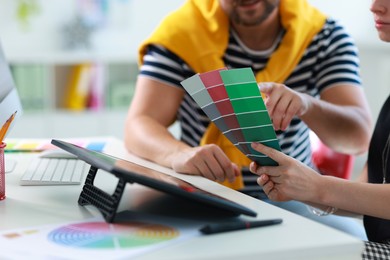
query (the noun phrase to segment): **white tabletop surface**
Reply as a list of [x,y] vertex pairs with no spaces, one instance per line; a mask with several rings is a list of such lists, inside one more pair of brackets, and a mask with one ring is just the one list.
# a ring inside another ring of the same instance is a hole
[[[283,218],[282,224],[261,228],[196,237],[178,244],[160,249],[140,256],[136,259],[181,259],[283,259],[360,259],[363,243],[354,237],[263,202],[200,177],[184,175],[176,173],[171,170],[138,158],[127,153],[119,140],[113,139],[105,149],[106,153],[138,163],[150,168],[159,170],[167,174],[174,175],[206,190],[240,203],[252,209],[258,213],[257,219]],[[25,227],[81,220],[101,215],[93,206],[81,207],[77,202],[83,185],[69,186],[20,186],[19,181],[31,158],[37,155],[29,154],[6,154],[6,161],[13,160],[17,161],[15,169],[10,173],[6,174],[6,199],[0,202],[0,230],[4,230]],[[165,196],[161,193],[136,184],[128,184],[124,193],[118,211],[129,209],[133,210],[145,207],[144,201],[150,197]],[[96,179],[96,184],[108,190],[113,189],[116,179],[108,174]],[[167,208],[175,208],[175,205],[166,205]],[[165,208],[164,204],[158,207]]]

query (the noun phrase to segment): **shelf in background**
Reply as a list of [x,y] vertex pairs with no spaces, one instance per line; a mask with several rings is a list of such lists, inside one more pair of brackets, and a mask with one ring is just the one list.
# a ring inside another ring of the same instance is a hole
[[[71,112],[64,110],[54,110],[56,111],[34,112],[25,112],[14,125],[14,127],[10,133],[9,138],[24,138],[27,136],[30,138],[69,138],[91,136],[113,136],[122,140],[123,138],[125,121],[127,114],[127,110],[115,110],[93,111]],[[180,136],[180,128],[179,123],[175,122],[169,129],[172,134],[178,139]]]
[[127,52],[121,51],[115,52],[111,50],[102,52],[103,51],[83,50],[76,50],[62,51],[51,51],[33,52],[23,53],[19,52],[15,53],[11,52],[6,53],[7,60],[12,64],[17,64],[36,63],[52,65],[72,65],[76,64],[89,62],[104,63],[136,63],[137,53],[132,51]]
[[54,110],[52,111],[48,111],[32,112],[26,111],[15,124],[9,136],[11,138],[23,138],[27,136],[31,138],[36,138],[59,137],[63,138],[85,136],[98,136],[109,135],[121,138],[123,138],[124,126],[127,110],[115,110],[71,112],[66,110]]
[[33,63],[11,63],[11,68],[16,86],[18,90],[24,109],[30,111],[43,111],[60,109],[81,110],[127,109],[131,101],[134,92],[136,79],[138,72],[138,66],[134,63],[95,63],[90,61],[86,63],[59,64],[55,63],[51,64]]

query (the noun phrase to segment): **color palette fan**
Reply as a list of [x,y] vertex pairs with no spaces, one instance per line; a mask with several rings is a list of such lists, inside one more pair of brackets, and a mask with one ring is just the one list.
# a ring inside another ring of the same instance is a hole
[[245,155],[250,159],[257,162],[262,165],[277,165],[277,163],[270,158],[252,149],[251,142],[259,142],[274,149],[281,150],[270,118],[257,84],[254,74],[250,68],[230,69],[223,68],[221,69],[195,75],[181,82],[182,85],[209,118],[228,139]]

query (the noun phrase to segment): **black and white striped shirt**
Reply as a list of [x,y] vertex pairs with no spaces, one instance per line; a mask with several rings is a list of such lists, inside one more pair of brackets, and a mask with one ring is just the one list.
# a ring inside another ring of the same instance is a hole
[[[317,98],[322,91],[336,84],[349,84],[361,87],[361,82],[359,71],[358,51],[352,39],[337,21],[328,19],[321,30],[313,39],[296,68],[283,84],[296,91],[308,94]],[[193,70],[181,59],[171,52],[161,46],[148,46],[148,51],[144,58],[144,63],[140,70],[140,75],[151,77],[174,87],[182,88],[180,82],[194,74]],[[236,68],[251,67],[255,74],[264,68],[269,58],[278,46],[283,35],[281,35],[272,47],[265,51],[254,51],[246,47],[231,30],[228,47],[223,58],[227,68]],[[181,122],[182,141],[192,146],[198,146],[201,139],[210,121],[192,98],[186,92],[176,118]],[[278,141],[283,152],[299,160],[308,165],[312,166],[311,157],[311,149],[309,137],[309,128],[296,116],[285,131],[277,131]],[[258,187],[253,176],[253,183]]]

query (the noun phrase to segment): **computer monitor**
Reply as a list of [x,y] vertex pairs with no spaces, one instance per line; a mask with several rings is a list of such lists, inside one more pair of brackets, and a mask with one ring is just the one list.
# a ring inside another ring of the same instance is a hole
[[22,109],[22,105],[11,73],[10,68],[4,54],[2,46],[0,40],[0,127],[2,127],[6,121],[10,118],[13,113],[17,112],[14,119],[9,127],[7,132],[6,137],[12,129],[13,126],[18,119],[22,114],[23,110]]

